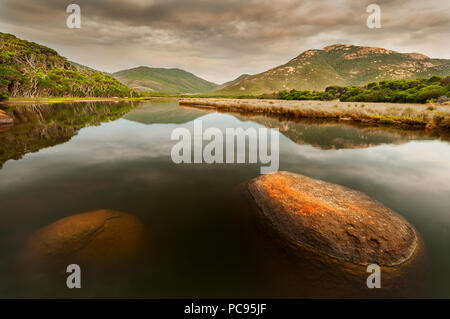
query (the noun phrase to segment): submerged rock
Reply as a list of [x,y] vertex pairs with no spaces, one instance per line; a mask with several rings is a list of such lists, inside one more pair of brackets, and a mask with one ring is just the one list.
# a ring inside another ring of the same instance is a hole
[[27,262],[31,262],[36,266],[57,266],[61,264],[115,265],[126,263],[136,258],[141,252],[146,242],[146,228],[134,215],[108,210],[99,210],[91,212],[75,215],[62,219],[37,231],[29,237],[22,252],[21,259]]
[[305,176],[287,172],[279,172],[275,174],[262,176],[248,182],[247,189],[258,209],[282,235],[295,245],[311,248],[320,253],[352,263],[365,265],[374,263],[383,266],[393,266],[402,264],[413,256],[421,241],[420,236],[413,226],[398,214],[362,193],[337,185],[314,179]]
[[0,110],[0,125],[10,125],[14,123],[13,119],[9,116],[4,111]]

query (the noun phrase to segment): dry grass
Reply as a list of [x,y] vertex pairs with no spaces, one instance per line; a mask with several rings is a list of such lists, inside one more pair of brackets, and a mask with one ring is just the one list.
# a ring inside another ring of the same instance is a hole
[[420,127],[430,129],[450,129],[450,107],[445,105],[434,105],[431,109],[429,105],[415,104],[371,103],[358,104],[346,102],[328,101],[302,101],[300,105],[298,101],[272,100],[258,100],[218,99],[188,98],[179,100],[180,105],[214,108],[224,110],[243,112],[260,113],[270,115],[284,116],[290,118],[311,118],[347,120],[352,120],[357,122],[372,123],[386,125]]

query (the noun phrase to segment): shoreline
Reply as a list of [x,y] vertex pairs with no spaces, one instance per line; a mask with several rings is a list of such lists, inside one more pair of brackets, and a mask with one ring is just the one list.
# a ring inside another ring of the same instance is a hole
[[37,103],[41,104],[50,103],[69,103],[92,102],[120,102],[144,101],[149,100],[147,101],[158,100],[170,100],[179,99],[176,97],[148,97],[126,98],[100,98],[94,97],[96,98],[11,98],[4,101],[0,101],[0,105],[29,104],[33,104]]
[[228,99],[206,98],[182,98],[178,101],[180,106],[188,106],[214,109],[222,111],[235,111],[239,112],[281,116],[290,119],[310,118],[319,119],[325,119],[354,122],[387,126],[406,127],[410,127],[431,130],[450,130],[450,107],[445,105],[404,104],[392,103],[356,102],[324,101],[263,100],[259,99]]

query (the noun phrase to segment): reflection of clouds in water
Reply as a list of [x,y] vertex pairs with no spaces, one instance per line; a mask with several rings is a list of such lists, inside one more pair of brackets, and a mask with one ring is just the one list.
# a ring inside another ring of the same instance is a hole
[[[170,157],[171,149],[177,142],[170,139],[173,130],[180,127],[184,127],[190,130],[193,137],[193,121],[187,123],[182,125],[166,124],[157,124],[147,125],[131,122],[124,120],[120,120],[113,123],[103,125],[102,130],[98,130],[94,128],[88,128],[80,132],[78,136],[74,138],[64,151],[72,153],[75,156],[80,156],[84,157],[86,152],[90,154],[88,162],[123,160],[128,160],[140,158],[151,158]],[[210,114],[197,118],[203,122],[203,130],[212,127],[216,127],[224,131],[229,127],[239,126],[244,128],[254,126],[250,123],[242,123],[233,116],[217,114]]]
[[[259,175],[259,165],[176,165],[171,162],[170,153],[172,146],[178,142],[169,140],[172,130],[179,127],[185,127],[193,131],[193,122],[177,125],[154,124],[146,125],[122,119],[95,127],[84,128],[69,142],[26,155],[19,161],[9,160],[0,171],[0,193],[3,231],[13,229],[15,234],[6,239],[14,241],[18,231],[26,232],[30,225],[41,224],[59,217],[89,210],[107,207],[134,213],[150,222],[156,231],[174,230],[172,222],[179,222],[190,236],[190,228],[198,227],[198,221],[223,225],[224,219],[208,220],[217,207],[216,199],[225,200],[233,186]],[[387,144],[361,149],[324,150],[310,145],[300,145],[280,134],[280,149],[281,169],[293,171],[360,190],[401,214],[416,227],[424,237],[431,256],[432,274],[438,274],[436,287],[442,291],[439,296],[446,296],[448,292],[449,275],[446,271],[450,266],[446,244],[450,237],[450,220],[448,210],[450,203],[450,144],[438,141],[415,141],[399,145]],[[223,131],[228,127],[264,127],[251,121],[241,121],[229,114],[210,113],[201,117],[204,128],[217,127]],[[329,136],[313,134],[321,142]],[[199,242],[203,242],[204,236],[199,232],[201,237]]]
[[[280,134],[280,156],[282,168],[300,172],[315,177],[340,176],[363,180],[370,180],[389,188],[395,187],[423,189],[423,184],[427,185],[426,192],[450,190],[450,144],[436,141],[428,142],[412,142],[401,145],[382,145],[365,149],[323,150],[307,145],[299,145]],[[170,151],[177,141],[170,141],[170,135],[175,128],[186,127],[193,133],[193,121],[181,125],[163,124],[144,125],[122,119],[111,123],[105,123],[98,127],[83,128],[70,142],[42,150],[37,153],[27,155],[20,161],[28,161],[27,165],[18,164],[18,161],[8,161],[0,172],[3,188],[26,177],[30,180],[61,173],[68,169],[72,170],[81,169],[94,165],[111,164],[123,162],[151,161],[158,160],[171,164]],[[240,121],[235,116],[219,113],[210,113],[198,118],[203,121],[203,128],[216,127],[224,131],[230,127],[264,127],[251,121]]]
[[[172,164],[170,156],[171,149],[178,142],[170,140],[171,133],[175,128],[186,127],[193,133],[193,121],[182,125],[168,124],[157,124],[147,125],[121,119],[116,121],[102,124],[96,127],[85,127],[67,143],[44,149],[36,153],[27,154],[19,161],[9,160],[0,171],[2,181],[0,187],[7,187],[15,182],[20,182],[25,177],[31,182],[45,176],[55,175],[61,173],[68,169],[75,170],[98,164],[108,164],[120,162],[161,159]],[[199,118],[203,121],[204,128],[217,127],[224,131],[227,127],[239,126],[244,128],[254,126],[251,122],[244,123],[237,120],[234,116],[212,113]],[[29,163],[23,165],[25,161]]]
[[401,145],[382,145],[365,149],[352,149],[332,151],[326,151],[307,146],[297,145],[293,143],[283,144],[281,156],[286,155],[285,164],[294,169],[304,171],[312,170],[319,175],[326,170],[328,176],[332,170],[337,175],[348,176],[354,179],[371,180],[383,185],[387,188],[395,188],[423,190],[426,184],[425,192],[432,192],[441,193],[446,190],[450,191],[450,148],[448,143],[436,141],[422,142],[416,141]]

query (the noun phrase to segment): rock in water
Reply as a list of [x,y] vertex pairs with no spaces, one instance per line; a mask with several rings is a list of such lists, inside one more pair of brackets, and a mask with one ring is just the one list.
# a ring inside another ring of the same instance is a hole
[[7,125],[12,124],[14,123],[13,119],[9,116],[4,111],[0,110],[0,125]]
[[306,246],[332,257],[338,258],[352,263],[365,265],[374,263],[383,266],[392,266],[402,264],[412,256],[418,246],[420,236],[414,228],[403,218],[393,211],[362,193],[337,185],[314,179],[302,175],[286,172],[279,172],[274,174],[261,176],[249,182],[248,187],[249,193],[262,214],[272,223],[275,228],[296,245]]
[[107,210],[100,210],[76,215],[62,219],[39,230],[29,237],[22,252],[22,257],[26,261],[41,266],[50,266],[70,263],[96,265],[114,265],[126,263],[135,258],[141,251],[146,242],[146,230],[144,225],[133,215]]

